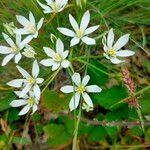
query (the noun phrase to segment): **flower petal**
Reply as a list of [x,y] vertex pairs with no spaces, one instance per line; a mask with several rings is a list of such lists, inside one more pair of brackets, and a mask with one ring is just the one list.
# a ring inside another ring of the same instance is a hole
[[19,112],[18,116],[19,114],[19,116],[24,115],[29,111],[31,107],[28,105],[27,105]]
[[68,68],[70,66],[70,62],[67,60],[63,60],[61,64],[63,68]]
[[61,33],[65,35],[70,37],[74,37],[75,35],[75,34],[72,30],[65,28],[64,28],[61,27],[57,28]]
[[121,49],[124,45],[126,45],[129,39],[130,34],[126,34],[122,36],[118,39],[113,48],[117,51],[117,50]]
[[51,49],[47,47],[43,47],[44,50],[47,55],[47,56],[52,57],[55,55],[55,52]]
[[41,95],[41,91],[38,85],[36,85],[38,84],[34,85],[33,89],[36,99],[38,99],[39,100]]
[[13,107],[19,107],[24,105],[27,104],[27,101],[23,99],[18,99],[20,100],[14,100],[9,104]]
[[21,59],[22,57],[21,53],[18,53],[15,57],[15,63],[18,64],[18,63]]
[[2,62],[2,66],[8,65],[6,64],[16,55],[14,54],[10,54],[8,55],[4,58]]
[[16,66],[18,70],[22,75],[23,77],[27,78],[31,77],[28,72],[21,67],[20,66]]
[[9,85],[9,86],[18,88],[22,86],[25,81],[25,79],[15,79],[11,81],[6,84]]
[[60,90],[64,93],[70,93],[74,92],[74,87],[73,86],[65,85],[67,86],[63,86]]
[[7,54],[11,53],[11,48],[4,46],[0,46],[0,54]]
[[93,32],[99,28],[99,25],[95,26],[93,26],[86,29],[84,33],[84,35],[85,35],[89,34]]
[[82,29],[84,31],[88,26],[90,19],[90,15],[89,11],[86,11],[83,16],[81,20],[80,29]]
[[57,63],[55,62],[52,67],[52,71],[53,71],[57,70],[60,66],[60,63]]
[[96,43],[95,39],[87,37],[88,36],[86,36],[81,39],[81,40],[88,45],[95,45]]
[[37,78],[36,81],[37,84],[41,84],[44,80],[43,78]]
[[86,103],[87,104],[91,107],[93,107],[93,103],[90,97],[87,93],[83,93],[82,95],[84,99],[84,100]]
[[67,49],[66,52],[65,50],[61,56],[62,56],[62,59],[66,59],[67,55],[68,57],[69,51]]
[[27,84],[20,93],[19,97],[21,98],[25,96],[30,90],[32,86],[28,84]]
[[80,98],[81,95],[77,93],[75,93],[75,94],[70,101],[69,105],[70,111],[71,111],[77,108],[79,104]]
[[117,56],[122,57],[126,57],[131,56],[135,54],[136,53],[130,50],[119,50],[121,51],[117,51],[116,54]]
[[81,83],[81,77],[79,73],[75,73],[72,75],[72,79],[73,81],[76,85],[80,85]]
[[64,46],[63,42],[59,39],[57,39],[56,44],[56,52],[61,55],[62,55],[64,50]]
[[87,75],[82,79],[82,85],[86,86],[88,83],[90,79],[90,77],[91,76]]
[[75,31],[79,29],[79,28],[78,24],[74,18],[70,13],[69,16],[69,20],[72,26]]
[[21,25],[25,26],[30,24],[29,20],[27,20],[24,16],[18,15],[16,15],[16,18]]
[[79,43],[80,41],[81,40],[77,37],[74,37],[71,41],[70,45],[71,47]]
[[52,66],[54,63],[53,59],[45,59],[39,62],[41,63],[41,64],[47,67]]
[[41,26],[42,27],[44,20],[44,18],[41,18],[39,22],[38,21],[37,30],[40,30]]
[[102,90],[99,86],[95,85],[88,85],[90,86],[86,86],[85,88],[87,92],[96,93],[103,91]]
[[108,33],[107,40],[107,44],[108,48],[112,48],[112,47],[114,40],[114,34],[113,29],[110,29]]
[[3,33],[2,34],[3,36],[6,41],[11,47],[15,45],[15,43],[13,41],[7,34]]
[[115,58],[110,58],[111,62],[114,64],[118,64],[126,61],[120,60],[118,58],[114,57]]
[[23,28],[21,29],[16,29],[15,28],[14,33],[18,35],[23,35],[30,34],[29,31]]
[[31,23],[35,26],[36,25],[34,16],[33,15],[31,11],[29,13],[29,19]]
[[38,107],[35,103],[32,107],[32,111],[31,115],[35,113],[37,111]]
[[33,63],[32,72],[32,76],[35,78],[37,78],[39,74],[39,66],[37,61],[36,59]]

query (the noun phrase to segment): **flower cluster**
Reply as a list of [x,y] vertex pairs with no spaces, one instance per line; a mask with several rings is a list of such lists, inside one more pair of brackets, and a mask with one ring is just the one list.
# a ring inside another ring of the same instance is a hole
[[[13,25],[15,24],[5,24],[5,27],[11,36],[11,37],[5,33],[1,33],[9,46],[0,45],[0,54],[6,55],[2,62],[2,66],[5,66],[10,60],[14,58],[15,63],[18,64],[22,57],[23,56],[33,59],[32,74],[30,74],[24,69],[18,65],[16,67],[21,74],[23,78],[15,79],[6,84],[15,88],[19,88],[19,90],[15,91],[16,96],[19,98],[14,100],[9,104],[13,107],[17,107],[24,106],[18,115],[24,115],[32,109],[32,114],[38,109],[38,105],[41,97],[41,92],[40,85],[43,83],[44,79],[39,77],[40,68],[39,67],[38,61],[36,58],[36,53],[34,48],[29,44],[33,39],[38,38],[39,31],[43,24],[45,18],[41,18],[39,22],[36,22],[32,12],[29,12],[29,20],[23,16],[17,15],[16,17],[18,21],[22,26],[22,28],[18,28]],[[96,85],[87,85],[90,79],[90,75],[85,75],[82,80],[79,73],[74,72],[73,65],[70,60],[67,59],[70,54],[69,50],[65,50],[64,44],[62,40],[52,35],[52,38],[56,38],[56,44],[55,49],[48,47],[43,47],[44,51],[47,57],[39,62],[44,66],[49,67],[52,71],[56,71],[63,68],[67,68],[71,67],[72,73],[71,77],[72,81],[72,85],[68,85],[64,86],[59,90],[65,93],[73,93],[72,97],[69,104],[70,111],[75,110],[81,103],[82,109],[88,111],[93,110],[93,103],[88,93],[98,93],[102,91],[102,89]],[[58,27],[57,30],[63,34],[72,38],[70,43],[70,47],[73,47],[81,42],[88,45],[95,45],[97,41],[93,38],[89,37],[89,33],[90,34],[98,29],[99,25],[88,27],[90,20],[90,13],[88,9],[83,15],[79,24],[73,16],[69,13],[69,20],[73,30],[66,28],[62,27]],[[129,34],[120,37],[114,45],[114,34],[113,29],[110,29],[107,38],[104,35],[102,42],[104,46],[104,56],[108,59],[114,64],[118,64],[124,62],[124,60],[119,60],[118,57],[126,57],[134,55],[134,52],[130,50],[121,50],[122,47],[128,42],[129,38]],[[57,13],[63,11],[67,4],[68,4],[68,0],[46,0],[46,5],[37,0],[38,5],[42,7],[44,13]],[[51,41],[54,43],[54,40]]]

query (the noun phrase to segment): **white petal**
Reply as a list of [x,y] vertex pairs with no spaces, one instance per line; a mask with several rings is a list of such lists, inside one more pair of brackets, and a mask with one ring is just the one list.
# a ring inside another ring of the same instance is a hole
[[33,63],[32,71],[32,75],[34,78],[38,78],[37,77],[39,74],[39,66],[37,61],[36,59]]
[[86,29],[84,33],[84,35],[85,35],[89,34],[93,32],[99,28],[99,25],[95,26],[93,26]]
[[95,45],[96,43],[95,39],[87,37],[88,36],[86,36],[82,38],[82,41],[88,45]]
[[82,85],[86,86],[88,83],[90,79],[90,77],[91,76],[87,75],[83,78],[82,83]]
[[21,25],[25,26],[30,24],[29,20],[27,20],[24,16],[16,15],[16,17],[18,21]]
[[22,75],[23,77],[27,78],[31,77],[28,72],[21,67],[20,66],[16,66],[18,70]]
[[32,86],[27,84],[20,93],[19,98],[20,96],[20,98],[25,96],[30,90]]
[[86,11],[83,16],[81,21],[80,28],[81,29],[84,31],[88,26],[90,19],[90,15],[89,11]]
[[70,47],[71,46],[73,46],[79,43],[80,41],[81,40],[77,37],[74,37],[71,41]]
[[4,46],[0,46],[0,54],[7,54],[11,53],[11,49],[8,47]]
[[35,19],[31,11],[29,13],[29,19],[31,23],[35,26],[36,24],[35,23]]
[[41,84],[44,80],[43,78],[37,78],[36,81],[37,84]]
[[112,47],[114,40],[114,34],[113,29],[110,29],[108,33],[107,40],[107,44],[108,48],[112,48]]
[[120,60],[117,58],[110,58],[111,62],[114,64],[118,64],[124,62],[126,61]]
[[51,49],[47,47],[43,47],[44,50],[47,55],[47,56],[52,57],[55,55],[55,52]]
[[48,67],[53,65],[54,63],[55,62],[51,59],[45,59],[40,62],[40,63],[45,66]]
[[60,90],[64,93],[71,93],[75,91],[73,86],[65,85],[67,86],[62,87]]
[[30,106],[28,105],[27,105],[19,112],[18,116],[19,115],[22,116],[20,115],[24,115],[30,110]]
[[42,27],[44,20],[44,18],[41,18],[39,22],[38,21],[37,30],[40,30],[41,26]]
[[41,91],[38,85],[36,83],[36,86],[35,84],[33,88],[36,99],[40,100],[38,99],[40,99]]
[[33,36],[31,35],[27,36],[20,44],[20,46],[24,47],[24,46],[30,42],[33,38]]
[[37,0],[38,4],[45,10],[43,11],[48,13],[49,12],[50,13],[52,11],[50,7],[39,2],[39,0]]
[[[19,97],[21,92],[22,91],[14,91],[15,94]],[[29,97],[30,96],[26,95],[22,97],[24,99],[28,99]]]
[[126,45],[127,41],[128,42],[130,34],[126,34],[126,35],[121,36],[117,41],[114,46],[115,47],[113,47],[116,51],[120,49],[125,45]]
[[75,73],[72,75],[72,79],[73,81],[76,85],[80,85],[81,83],[81,77],[79,73]]
[[28,103],[26,102],[28,101],[21,99],[17,100],[13,100],[10,104],[12,107],[19,107],[24,105]]
[[16,55],[14,54],[10,54],[8,55],[4,58],[2,62],[2,66],[8,65],[6,64]]
[[15,57],[15,62],[16,64],[20,61],[22,57],[21,53],[18,53]]
[[80,94],[76,93],[75,94],[70,101],[69,105],[70,111],[71,111],[77,108],[79,104],[80,98]]
[[103,90],[101,88],[96,85],[88,85],[90,86],[86,86],[85,88],[87,92],[96,93],[101,92]]
[[62,56],[62,59],[66,59],[66,57],[67,57],[69,53],[68,49],[66,52],[65,50],[61,56]]
[[25,80],[23,79],[17,79],[13,80],[7,83],[8,86],[9,84],[9,86],[18,88],[22,86]]
[[60,66],[60,63],[57,63],[55,62],[52,67],[52,71],[53,71],[57,70]]
[[17,34],[16,37],[16,44],[19,46],[21,42],[22,37],[20,36],[22,35]]
[[69,20],[72,26],[75,31],[79,29],[79,28],[78,24],[74,18],[70,13],[69,16]]
[[90,97],[87,93],[83,93],[82,95],[84,99],[85,102],[91,107],[93,107],[93,103]]
[[75,35],[75,34],[72,30],[65,28],[64,28],[61,27],[57,28],[61,33],[65,35],[70,37],[74,37]]
[[11,47],[15,45],[15,43],[13,41],[7,34],[3,33],[2,34],[3,36],[6,41]]
[[136,53],[130,50],[119,50],[121,51],[117,51],[116,54],[117,56],[122,57],[126,57],[131,56],[135,54]]
[[38,108],[36,104],[34,104],[32,108],[32,114],[31,115],[35,113],[36,112]]
[[59,39],[57,39],[56,44],[56,52],[61,55],[62,55],[64,50],[64,46],[63,42]]
[[63,68],[68,68],[70,66],[70,62],[67,60],[63,60],[61,64]]
[[18,35],[23,35],[30,34],[29,31],[24,28],[20,29],[16,29],[15,28],[14,33]]

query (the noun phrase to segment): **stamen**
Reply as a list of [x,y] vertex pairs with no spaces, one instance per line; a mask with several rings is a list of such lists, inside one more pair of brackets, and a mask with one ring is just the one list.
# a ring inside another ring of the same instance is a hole
[[26,28],[31,34],[35,34],[36,33],[36,29],[34,25],[31,24],[26,27]]
[[53,57],[53,60],[57,62],[60,62],[62,59],[60,55],[61,54],[56,53]]
[[27,82],[30,84],[34,84],[35,80],[31,77],[27,79]]
[[108,55],[112,57],[114,57],[116,55],[116,51],[113,49],[109,49],[107,52]]
[[29,98],[27,101],[27,103],[30,107],[31,106],[34,104],[34,99],[33,98]]
[[84,31],[80,29],[79,28],[76,32],[78,37],[81,38],[83,37]]
[[85,87],[83,85],[79,85],[76,89],[77,92],[81,94],[81,93],[85,92]]

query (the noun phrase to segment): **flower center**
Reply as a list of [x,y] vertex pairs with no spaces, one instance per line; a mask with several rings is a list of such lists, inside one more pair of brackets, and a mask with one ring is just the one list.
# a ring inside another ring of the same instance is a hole
[[35,34],[36,33],[36,29],[34,25],[31,24],[26,27],[26,28],[29,32],[31,34]]
[[78,37],[81,38],[83,37],[84,31],[80,29],[79,28],[76,32]]
[[14,45],[14,46],[11,47],[11,51],[14,53],[16,53],[18,51],[18,47]]
[[50,5],[51,7],[54,12],[58,12],[59,11],[59,7],[57,3],[55,2],[54,2]]
[[60,62],[62,59],[60,55],[61,54],[55,53],[54,57],[53,55],[53,60],[57,62]]
[[35,80],[31,77],[27,79],[28,84],[34,84],[35,82]]
[[34,104],[34,99],[33,98],[29,98],[27,101],[27,103],[30,107],[31,106]]
[[107,53],[109,56],[114,57],[116,55],[116,51],[113,49],[109,49]]
[[85,87],[83,85],[79,85],[76,89],[77,92],[81,94],[81,93],[85,92]]

